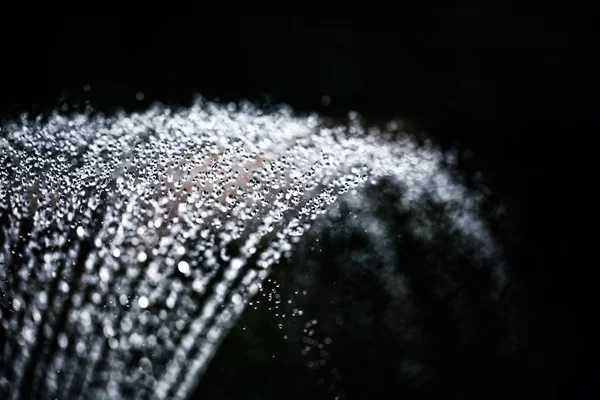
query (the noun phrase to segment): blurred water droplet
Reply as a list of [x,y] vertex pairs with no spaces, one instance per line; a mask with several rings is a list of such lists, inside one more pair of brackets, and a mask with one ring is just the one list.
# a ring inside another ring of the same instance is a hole
[[180,261],[178,264],[178,270],[183,274],[187,274],[189,271],[189,265],[188,263],[184,261]]
[[149,304],[148,298],[144,296],[141,296],[138,301],[139,306],[143,309],[147,308]]

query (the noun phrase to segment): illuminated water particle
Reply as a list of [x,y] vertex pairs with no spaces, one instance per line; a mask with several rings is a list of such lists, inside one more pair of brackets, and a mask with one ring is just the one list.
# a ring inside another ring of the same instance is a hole
[[110,274],[109,269],[105,267],[101,267],[99,271],[99,275],[100,279],[104,282],[107,282],[110,278]]
[[194,291],[200,293],[203,291],[204,287],[204,285],[201,280],[197,279],[195,279],[192,284],[192,287]]
[[189,273],[190,268],[188,263],[185,261],[180,261],[178,264],[178,269],[181,273],[185,274]]
[[138,299],[138,303],[140,307],[140,308],[144,309],[148,307],[149,303],[148,299],[146,296],[142,296]]
[[141,263],[146,261],[147,259],[147,255],[146,253],[142,251],[137,254],[137,261]]

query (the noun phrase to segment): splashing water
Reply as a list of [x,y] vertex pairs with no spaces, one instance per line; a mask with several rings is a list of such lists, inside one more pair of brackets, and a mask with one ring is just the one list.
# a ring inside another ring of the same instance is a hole
[[[407,136],[390,140],[391,130],[365,132],[352,116],[349,126],[327,128],[318,117],[297,118],[288,110],[266,115],[246,104],[225,107],[199,101],[189,108],[176,110],[161,105],[135,114],[52,116],[46,121],[26,119],[4,125],[0,142],[0,302],[0,394],[7,399],[38,398],[157,398],[186,398],[196,386],[217,347],[276,263],[288,256],[315,219],[345,193],[351,196],[359,188],[390,177],[405,189],[399,208],[417,209],[425,193],[441,203],[460,206],[451,216],[456,230],[474,240],[482,257],[497,258],[499,252],[477,215],[481,197],[453,180],[442,166],[450,158],[431,146],[420,147]],[[499,261],[495,272],[498,294],[506,282],[504,265]],[[416,235],[428,237],[427,225],[413,226]]]

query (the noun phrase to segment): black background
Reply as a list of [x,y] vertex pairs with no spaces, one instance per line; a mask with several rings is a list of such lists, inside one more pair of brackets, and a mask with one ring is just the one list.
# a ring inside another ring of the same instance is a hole
[[[513,265],[520,271],[527,285],[529,318],[538,356],[529,389],[545,394],[539,397],[582,398],[591,372],[582,366],[581,355],[587,354],[593,289],[586,249],[593,244],[593,227],[587,206],[591,204],[593,137],[597,129],[591,76],[594,53],[590,11],[572,4],[540,7],[473,1],[442,7],[419,4],[395,4],[393,9],[365,10],[361,4],[336,6],[332,17],[322,16],[324,6],[296,5],[295,16],[263,12],[239,16],[233,3],[220,10],[171,4],[104,3],[103,7],[84,9],[69,5],[3,5],[0,13],[2,45],[0,49],[0,114],[9,118],[27,109],[37,115],[65,103],[82,105],[86,100],[99,109],[109,111],[119,107],[142,110],[155,100],[170,104],[190,104],[194,92],[222,101],[236,101],[244,97],[266,107],[283,101],[300,112],[317,111],[327,115],[344,116],[351,109],[376,122],[401,115],[426,130],[443,145],[473,151],[475,156],[463,165],[467,171],[482,170],[499,197],[507,204],[515,226],[512,236],[504,239]],[[330,96],[331,104],[324,107],[320,98]],[[144,92],[144,100],[136,100],[136,92]]]

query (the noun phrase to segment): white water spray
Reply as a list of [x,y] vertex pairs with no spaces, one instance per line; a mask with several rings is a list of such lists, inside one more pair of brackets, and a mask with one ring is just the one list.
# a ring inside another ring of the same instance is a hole
[[[176,110],[161,105],[137,114],[52,116],[46,121],[25,119],[3,126],[0,142],[0,313],[0,398],[185,399],[195,387],[218,346],[274,265],[289,255],[306,230],[340,195],[390,177],[407,189],[399,207],[416,210],[424,193],[443,203],[461,206],[451,217],[456,229],[474,240],[484,257],[496,257],[498,251],[477,215],[480,195],[469,192],[441,167],[448,156],[433,147],[420,147],[406,136],[390,140],[390,130],[365,132],[352,117],[349,126],[326,128],[317,117],[297,118],[287,111],[265,115],[248,105],[225,107],[199,102],[189,108]],[[499,263],[494,273],[499,293],[505,281],[503,264]],[[415,235],[428,236],[427,226],[414,226]]]

